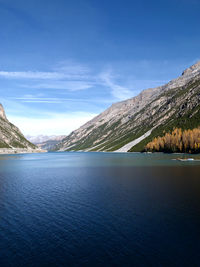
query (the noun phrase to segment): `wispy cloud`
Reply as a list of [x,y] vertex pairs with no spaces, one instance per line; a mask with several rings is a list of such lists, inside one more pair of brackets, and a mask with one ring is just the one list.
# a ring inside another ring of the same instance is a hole
[[17,80],[17,85],[19,88],[34,89],[60,89],[68,91],[73,91],[86,90],[92,88],[96,83],[96,79],[95,75],[92,75],[91,70],[87,66],[76,63],[69,61],[71,62],[64,62],[60,63],[50,71],[47,72],[43,71],[10,71],[0,70],[0,77],[9,80]]
[[[107,104],[111,104],[113,103],[113,99],[111,98],[89,98],[72,98],[46,97],[37,97],[30,95],[25,95],[21,97],[18,97],[10,98],[11,101],[19,101],[22,103],[51,103],[56,104],[67,103],[67,102],[76,104],[85,103],[98,103]],[[8,102],[4,100],[3,102]]]
[[[118,84],[117,80],[115,76],[111,70],[103,72],[99,71],[94,72],[92,69],[87,66],[72,62],[69,61],[60,63],[54,68],[52,72],[28,71],[0,71],[0,78],[20,80],[20,84],[18,84],[18,87],[29,89],[53,89],[55,90],[60,89],[68,91],[75,91],[86,90],[92,88],[100,88],[109,89],[110,93],[109,95],[113,97],[113,101],[123,100],[129,98],[133,96],[133,91],[126,87],[122,85]],[[55,102],[55,100],[38,100],[37,101],[49,103]],[[36,101],[36,99],[19,99],[27,102],[31,102]],[[60,102],[57,98],[57,103]],[[28,82],[25,81],[28,80]]]
[[128,88],[120,85],[118,84],[114,81],[114,77],[111,72],[112,71],[108,71],[100,74],[100,78],[103,83],[104,86],[109,87],[114,98],[118,100],[124,100],[129,98],[133,96],[133,91],[132,91]]
[[69,98],[61,98],[49,97],[51,98],[47,97],[37,97],[29,96],[26,96],[22,97],[17,97],[13,99],[18,100],[20,100],[25,103],[57,103],[70,102],[68,101],[73,102],[90,102],[90,100],[88,99]]
[[74,80],[88,80],[88,75],[80,73],[73,73],[55,72],[48,72],[30,71],[2,71],[1,69],[0,73],[0,77],[8,79],[22,79],[41,80]]
[[77,63],[71,62],[62,62],[52,69],[52,71],[47,71],[49,72],[43,71],[10,71],[0,70],[0,77],[2,77],[8,79],[22,79],[41,80],[80,80],[84,80],[84,79],[88,80],[88,75],[90,71],[89,68],[83,65]]
[[25,88],[42,89],[59,89],[63,90],[74,91],[85,90],[90,88],[94,86],[95,85],[90,82],[82,81],[51,81],[53,82],[48,82],[38,83],[31,85],[20,85]]
[[54,72],[44,72],[22,71],[12,72],[4,71],[0,71],[0,77],[3,77],[9,79],[38,79],[36,80],[44,79],[53,79],[57,80],[58,79],[62,79],[66,78],[66,74],[62,73]]

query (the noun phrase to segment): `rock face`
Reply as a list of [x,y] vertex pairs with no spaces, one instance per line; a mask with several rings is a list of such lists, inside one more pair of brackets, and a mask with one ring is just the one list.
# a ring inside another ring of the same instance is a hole
[[1,103],[0,105],[0,117],[4,119],[5,120],[7,120],[4,109]]
[[37,149],[37,147],[26,139],[21,132],[16,126],[9,122],[7,118],[6,117],[4,109],[2,105],[0,103],[0,153],[26,153],[31,152],[29,153],[36,152],[42,152],[41,150]]
[[[171,81],[165,85],[156,88],[144,90],[137,96],[127,100],[114,104],[102,113],[66,137],[57,147],[58,150],[63,151],[67,150],[100,151],[116,151],[126,146],[130,151],[140,151],[147,141],[164,131],[171,129],[174,126],[179,126],[183,128],[192,127],[196,127],[200,125],[200,61],[184,71],[180,77]],[[127,146],[126,145],[132,142],[134,143],[134,147]],[[132,141],[139,140],[139,143]]]

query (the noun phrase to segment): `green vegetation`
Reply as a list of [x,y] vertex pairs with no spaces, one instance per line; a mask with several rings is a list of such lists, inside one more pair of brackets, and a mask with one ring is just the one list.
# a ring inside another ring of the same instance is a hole
[[0,141],[0,148],[10,148],[10,146],[4,142],[2,141]]
[[[199,96],[199,90],[200,80],[193,82],[181,89],[181,88],[178,89],[174,95],[174,88],[171,92],[173,96],[170,100],[171,103],[176,103],[177,99],[181,96],[185,101],[179,106],[175,105],[175,109],[173,115],[168,118],[164,123],[160,125],[152,131],[151,135],[145,139],[135,146],[131,148],[129,152],[140,152],[145,151],[145,146],[155,138],[160,137],[158,136],[163,136],[164,133],[168,132],[172,132],[174,128],[180,128],[183,130],[193,129],[199,127],[200,123],[200,108],[199,101],[200,103]],[[196,105],[189,107],[188,104],[188,99],[186,98],[184,99],[185,95],[192,89],[196,89],[196,90],[192,92],[192,96],[190,96],[190,103],[194,102]],[[153,125],[156,125],[155,121]]]
[[[172,132],[174,128],[180,128],[183,130],[193,129],[199,127],[200,123],[200,108],[199,106],[192,111],[190,111],[182,117],[176,117],[177,114],[176,113],[166,121],[164,125],[161,125],[157,128],[153,130],[150,136],[145,139],[135,146],[131,148],[129,152],[140,152],[144,151],[145,146],[155,138],[160,137],[158,136],[163,136],[164,133],[168,132]],[[196,112],[193,116],[191,114],[195,112]]]
[[[34,149],[36,148],[36,146],[27,140],[14,125],[3,118],[1,116],[0,121],[0,132],[3,137],[0,141],[0,148],[9,148],[13,147],[18,148],[23,148],[30,147]],[[7,143],[3,140],[8,140],[8,142]]]
[[9,144],[13,147],[18,148],[27,148],[19,142],[14,140],[15,141],[13,141]]

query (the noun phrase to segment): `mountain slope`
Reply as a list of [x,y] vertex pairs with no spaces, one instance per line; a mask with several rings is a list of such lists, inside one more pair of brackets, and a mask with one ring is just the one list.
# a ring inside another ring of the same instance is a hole
[[[127,100],[114,104],[102,113],[66,137],[59,145],[56,149],[63,150],[105,151],[115,151],[121,148],[121,151],[141,151],[147,140],[151,140],[162,131],[177,125],[184,127],[193,125],[195,127],[200,125],[199,107],[200,97],[200,61],[183,72],[180,77],[171,81],[165,85],[156,88],[144,90],[137,96]],[[133,147],[128,146],[127,145],[137,139],[139,139],[138,143],[133,143]],[[123,150],[125,146],[129,148]]]
[[38,150],[37,151],[37,147],[26,139],[17,127],[11,123],[10,123],[6,117],[4,109],[2,105],[0,103],[0,153],[7,153],[26,152],[42,152]]

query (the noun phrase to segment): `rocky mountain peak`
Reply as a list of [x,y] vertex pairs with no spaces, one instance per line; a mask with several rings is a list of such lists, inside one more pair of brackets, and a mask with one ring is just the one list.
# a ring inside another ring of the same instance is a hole
[[200,61],[199,61],[193,65],[185,70],[184,72],[183,70],[182,76],[193,75],[197,75],[195,74],[200,73]]
[[0,117],[1,117],[5,120],[7,120],[4,109],[1,103],[0,105]]

